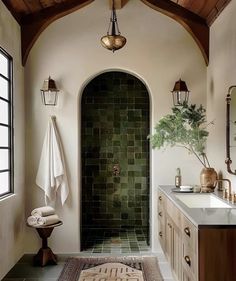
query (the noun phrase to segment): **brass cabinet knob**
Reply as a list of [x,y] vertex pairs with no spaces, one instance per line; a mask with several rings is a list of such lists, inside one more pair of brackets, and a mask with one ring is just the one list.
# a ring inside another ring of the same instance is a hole
[[157,197],[159,198],[159,201],[162,201],[162,196]]
[[184,230],[184,231],[186,234],[186,235],[190,237],[191,235],[191,233],[189,227],[185,227]]
[[159,233],[160,238],[161,237],[163,236],[162,231],[159,232]]
[[159,212],[158,214],[161,218],[162,216],[162,212]]
[[191,265],[191,260],[189,256],[185,256],[184,258],[186,262],[190,267]]

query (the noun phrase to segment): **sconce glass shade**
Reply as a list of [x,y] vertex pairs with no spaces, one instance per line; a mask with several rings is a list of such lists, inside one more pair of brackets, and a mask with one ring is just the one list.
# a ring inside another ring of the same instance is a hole
[[103,47],[109,50],[115,51],[122,48],[126,43],[127,39],[123,36],[122,36],[119,30],[116,13],[114,6],[114,2],[113,0],[113,5],[111,15],[109,26],[108,28],[107,35],[103,36],[101,39],[101,43]]
[[172,91],[173,101],[174,106],[181,106],[185,103],[188,103],[189,96],[189,92],[190,92],[187,87],[186,83],[180,79],[177,82],[176,80],[174,87]]
[[46,105],[54,106],[57,104],[58,94],[59,90],[57,89],[55,81],[49,76],[49,78],[45,80],[44,81],[43,86],[41,90],[41,96],[43,104]]

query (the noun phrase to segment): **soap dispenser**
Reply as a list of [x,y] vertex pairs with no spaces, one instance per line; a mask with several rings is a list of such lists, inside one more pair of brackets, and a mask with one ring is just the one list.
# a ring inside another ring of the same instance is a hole
[[176,171],[177,173],[175,177],[175,186],[179,188],[181,185],[181,172],[180,168],[177,168]]

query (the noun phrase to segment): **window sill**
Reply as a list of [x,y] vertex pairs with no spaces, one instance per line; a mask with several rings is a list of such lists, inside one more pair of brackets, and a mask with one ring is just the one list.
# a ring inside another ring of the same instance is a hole
[[0,198],[0,203],[11,198],[16,196],[16,194],[12,193],[10,193],[5,195],[1,197]]

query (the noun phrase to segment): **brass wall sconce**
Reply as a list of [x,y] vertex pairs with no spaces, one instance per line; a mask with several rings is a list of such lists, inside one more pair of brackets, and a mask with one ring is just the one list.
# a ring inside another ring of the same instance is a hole
[[57,102],[59,89],[57,89],[55,81],[49,76],[49,78],[45,80],[44,81],[43,86],[41,90],[41,96],[43,104],[47,106],[56,106]]
[[176,80],[174,87],[172,91],[173,101],[174,106],[182,106],[185,102],[187,105],[189,97],[189,92],[190,92],[187,87],[186,83],[180,79],[177,82]]
[[116,13],[114,6],[114,0],[113,0],[112,5],[112,9],[109,26],[108,28],[107,35],[103,36],[101,39],[101,43],[103,47],[114,52],[117,50],[122,48],[126,43],[126,38],[123,36],[121,34],[119,30]]

